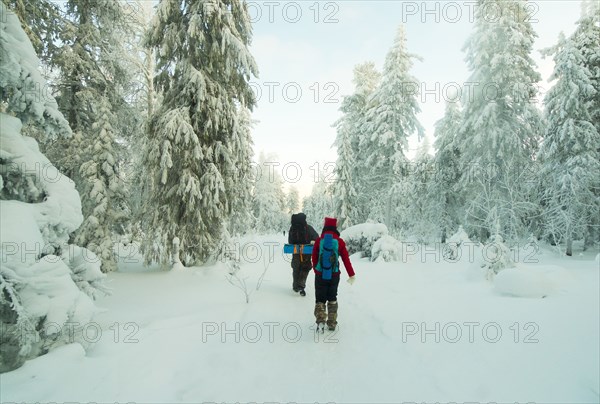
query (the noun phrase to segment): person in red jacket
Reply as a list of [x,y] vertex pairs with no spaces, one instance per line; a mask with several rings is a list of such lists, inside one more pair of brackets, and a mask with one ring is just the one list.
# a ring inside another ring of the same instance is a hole
[[314,313],[316,320],[318,330],[323,330],[326,321],[329,330],[335,330],[337,323],[337,315],[338,309],[337,294],[340,277],[339,263],[336,260],[331,279],[324,279],[320,261],[323,251],[321,247],[324,238],[327,234],[331,234],[333,239],[337,241],[337,255],[341,258],[349,277],[348,282],[353,285],[355,279],[355,275],[344,240],[340,238],[340,234],[337,228],[337,219],[326,217],[324,220],[324,226],[320,237],[315,242],[312,254],[312,261],[315,274],[315,289],[316,301]]

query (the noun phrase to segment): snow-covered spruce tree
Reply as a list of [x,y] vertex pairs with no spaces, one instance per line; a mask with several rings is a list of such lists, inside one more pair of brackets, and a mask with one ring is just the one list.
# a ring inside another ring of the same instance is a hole
[[265,234],[282,231],[287,228],[289,221],[285,200],[285,194],[283,190],[283,180],[280,174],[276,171],[271,163],[276,161],[275,155],[266,155],[260,152],[259,159],[253,193],[253,199],[254,228],[258,233]]
[[446,242],[446,238],[452,230],[458,227],[463,217],[464,198],[458,191],[457,187],[461,176],[460,167],[460,145],[456,143],[463,118],[459,104],[457,100],[451,100],[447,103],[444,117],[435,123],[435,138],[434,146],[436,150],[433,163],[433,173],[431,187],[431,193],[433,208],[436,213],[435,221],[441,231],[441,242]]
[[424,137],[414,160],[409,163],[406,179],[400,185],[400,197],[396,200],[392,200],[393,210],[392,226],[396,229],[402,229],[402,233],[408,236],[416,238],[420,243],[426,243],[434,240],[439,230],[438,215],[438,207],[435,202],[438,195],[432,193],[434,169],[434,159],[429,153],[429,141]]
[[80,189],[87,197],[82,200],[83,210],[85,214],[84,222],[78,230],[75,239],[76,244],[85,246],[96,253],[102,261],[102,272],[109,272],[118,270],[113,247],[113,230],[117,224],[125,222],[129,215],[127,203],[127,196],[123,183],[118,177],[117,157],[115,147],[115,134],[111,124],[115,119],[105,98],[103,104],[98,105],[99,109],[96,121],[89,130],[90,138],[88,144],[83,150],[83,154],[92,158],[83,163],[80,169],[81,181]]
[[501,231],[510,240],[526,233],[526,219],[536,207],[535,201],[530,201],[528,189],[531,183],[531,166],[543,129],[540,114],[534,103],[534,98],[537,93],[536,84],[540,79],[530,54],[536,37],[525,9],[526,3],[520,0],[479,0],[475,10],[474,30],[465,46],[467,63],[471,72],[463,116],[464,120],[459,134],[459,138],[462,177],[459,192],[467,198],[467,223],[469,232],[477,229],[480,239],[485,240],[489,235],[497,217],[504,227]]
[[[52,85],[57,75],[55,70],[57,66],[56,56],[60,47],[59,36],[66,24],[66,21],[58,3],[50,0],[29,1],[23,0],[2,0],[11,12],[15,13],[21,22],[21,26],[26,33],[33,46],[40,61],[40,72],[48,83],[44,88],[40,89],[40,94],[53,93]],[[45,131],[36,125],[23,122],[21,133],[25,136],[32,137],[38,141],[43,150],[48,138]]]
[[218,245],[221,237],[222,222],[227,221],[240,193],[230,187],[236,181],[227,181],[226,177],[237,170],[240,158],[231,147],[239,107],[252,108],[255,102],[253,93],[248,83],[251,77],[257,75],[257,67],[248,49],[251,39],[251,26],[246,4],[238,0],[180,1],[162,0],[159,5],[147,37],[147,44],[156,50],[157,64],[156,90],[162,95],[162,102],[151,119],[144,154],[143,166],[146,171],[144,190],[147,196],[144,208],[146,219],[143,223],[144,239],[142,246],[146,262],[155,261],[166,263],[172,252],[172,238],[180,237],[184,263],[188,264],[199,263],[207,259]]
[[355,91],[352,97],[349,101],[348,107],[353,111],[351,120],[355,133],[352,137],[352,148],[355,154],[354,159],[354,164],[352,168],[352,176],[354,181],[358,199],[353,211],[355,223],[364,223],[368,218],[371,199],[367,192],[364,192],[370,184],[368,182],[368,175],[366,175],[369,171],[366,160],[368,156],[361,152],[360,147],[361,143],[361,139],[365,137],[366,133],[362,131],[363,125],[367,122],[368,101],[380,83],[381,79],[381,74],[376,68],[374,62],[366,62],[355,67],[354,76]]
[[[577,24],[577,28],[572,37],[572,39],[582,55],[583,59],[583,64],[589,73],[591,83],[596,92],[592,95],[588,95],[587,108],[590,114],[590,119],[596,129],[600,134],[600,40],[600,5],[597,1],[587,0],[582,3],[582,15]],[[589,247],[593,242],[600,243],[600,215],[596,215],[596,217],[589,225],[585,235],[585,239],[584,248]],[[600,151],[600,137],[596,137],[596,149]],[[596,190],[596,197],[600,199],[600,190]]]
[[391,222],[391,201],[398,185],[406,175],[407,158],[404,153],[408,146],[408,137],[416,133],[422,138],[424,131],[416,116],[420,111],[418,104],[418,82],[409,72],[416,57],[406,51],[406,37],[404,27],[400,25],[393,45],[386,57],[381,83],[370,98],[365,122],[361,129],[365,133],[360,142],[361,152],[366,154],[365,164],[370,168],[364,182],[370,185],[361,192],[367,192],[371,200],[371,210],[369,218],[385,223],[389,226]]
[[[125,100],[125,89],[130,83],[130,70],[125,63],[123,46],[124,38],[129,35],[128,22],[121,2],[106,1],[68,0],[65,5],[66,15],[69,21],[60,36],[64,45],[56,58],[61,73],[57,84],[59,109],[64,113],[75,135],[70,140],[58,139],[45,145],[49,157],[68,177],[73,179],[82,197],[83,212],[86,222],[75,235],[79,243],[107,261],[101,266],[104,271],[117,269],[112,247],[114,243],[113,234],[122,232],[127,215],[123,215],[123,210],[128,210],[121,172],[124,141],[133,128],[139,125],[133,110]],[[101,183],[106,192],[97,193]]]
[[592,85],[589,73],[583,62],[583,56],[572,39],[567,39],[561,34],[558,44],[554,49],[555,68],[551,78],[558,80],[545,97],[547,128],[539,155],[541,163],[541,176],[544,191],[543,196],[544,215],[547,231],[555,241],[566,243],[566,255],[572,255],[572,243],[574,239],[583,238],[591,224],[595,221],[600,210],[600,201],[598,194],[600,187],[600,151],[597,146],[599,134],[592,122],[587,104],[596,92]]
[[[580,19],[577,23],[577,28],[571,38],[578,49],[581,52],[583,65],[588,71],[591,83],[596,91],[596,94],[600,94],[600,41],[597,39],[600,38],[600,4],[592,0],[585,0],[582,4],[582,15]],[[592,122],[599,133],[600,131],[600,97],[591,95],[587,100]]]
[[304,198],[303,201],[302,211],[306,214],[308,223],[314,225],[315,228],[319,233],[325,217],[330,217],[334,216],[334,204],[331,191],[331,184],[327,182],[327,176],[322,173],[319,173],[319,177],[313,187],[310,195]]
[[[338,224],[341,229],[344,229],[355,224],[354,220],[357,215],[353,211],[358,204],[358,194],[356,188],[356,181],[353,175],[353,168],[355,164],[355,156],[357,156],[352,146],[353,136],[352,138],[354,128],[352,123],[350,113],[346,112],[345,116],[337,122],[337,132],[336,139],[334,144],[337,150],[337,159],[335,169],[336,180],[332,187],[334,206],[334,214],[338,219]],[[347,109],[348,99],[346,97],[342,103],[342,110]]]
[[287,193],[286,202],[287,213],[291,216],[293,213],[297,213],[300,207],[299,192],[297,188],[293,186],[290,186]]
[[364,175],[369,169],[365,161],[365,156],[359,149],[360,142],[362,135],[361,128],[364,123],[367,110],[367,101],[379,83],[380,75],[376,70],[374,63],[368,62],[355,66],[354,71],[354,80],[355,89],[352,95],[344,97],[340,110],[344,114],[334,125],[337,130],[337,134],[335,144],[338,156],[335,169],[336,181],[332,186],[332,190],[335,207],[335,215],[338,219],[338,224],[341,229],[366,221],[368,213],[368,205],[371,200],[366,193],[360,191],[366,187]]
[[34,47],[36,53],[42,62],[46,64],[53,64],[53,55],[55,55],[59,46],[57,43],[58,36],[65,22],[58,3],[48,0],[38,0],[34,2],[25,0],[2,0],[8,8],[18,16],[22,27]]
[[[127,25],[121,4],[116,1],[108,1],[67,0],[65,7],[68,20],[59,37],[64,44],[56,58],[61,74],[56,86],[58,91],[57,101],[60,109],[67,119],[75,137],[68,142],[58,142],[48,145],[47,149],[51,159],[56,162],[59,168],[79,185],[80,174],[79,169],[84,162],[89,161],[92,157],[81,153],[90,138],[87,132],[98,119],[99,106],[108,101],[116,116],[118,108],[123,108],[123,86],[131,80],[123,62],[123,38]],[[113,122],[113,128],[118,128],[121,123]]]
[[133,219],[130,224],[131,237],[140,237],[140,225],[145,216],[142,207],[143,201],[146,197],[143,193],[143,183],[142,179],[146,172],[142,164],[143,153],[139,151],[144,150],[149,121],[154,112],[157,102],[157,96],[154,86],[155,70],[155,51],[146,44],[145,35],[154,15],[154,3],[142,0],[137,0],[133,2],[129,2],[136,11],[130,15],[131,19],[132,36],[126,46],[129,50],[128,55],[128,64],[132,66],[133,75],[132,80],[127,92],[128,100],[136,112],[135,114],[140,123],[136,129],[132,131],[127,143],[127,155],[130,161],[123,169],[123,175],[127,179],[126,183],[130,196],[130,205]]
[[253,152],[252,148],[253,142],[251,135],[251,128],[252,124],[250,112],[246,107],[239,107],[234,127],[233,134],[231,141],[231,154],[236,157],[236,162],[232,172],[226,173],[229,174],[225,177],[226,185],[226,189],[231,189],[233,194],[231,201],[231,215],[229,221],[228,233],[234,235],[244,234],[253,228],[252,201],[252,189],[254,180],[253,176],[252,161]]
[[129,100],[136,108],[145,120],[152,116],[157,102],[157,95],[154,87],[155,67],[155,58],[154,49],[147,44],[145,38],[147,28],[151,23],[154,16],[154,3],[143,0],[128,1],[136,11],[129,14],[128,22],[130,29],[130,35],[126,37],[124,44],[127,50],[127,65],[132,71],[132,85],[128,87],[126,94],[132,100]]
[[[71,180],[60,173],[40,151],[35,140],[21,134],[22,122],[27,122],[45,132],[49,138],[71,136],[68,123],[59,111],[55,99],[48,95],[40,96],[45,83],[39,71],[39,62],[34,49],[15,14],[9,12],[4,3],[0,3],[0,106],[0,219],[1,225],[0,307],[0,373],[20,366],[25,360],[41,355],[53,347],[70,341],[70,333],[59,331],[68,329],[67,323],[84,325],[90,321],[95,311],[92,299],[99,290],[103,290],[99,261],[93,253],[75,246],[67,245],[70,233],[76,230],[83,220],[79,196]],[[79,328],[75,327],[72,341],[82,342]]]

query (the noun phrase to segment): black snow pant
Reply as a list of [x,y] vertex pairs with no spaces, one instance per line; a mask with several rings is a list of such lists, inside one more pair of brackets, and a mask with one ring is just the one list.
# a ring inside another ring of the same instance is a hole
[[310,254],[293,254],[291,264],[293,271],[293,290],[297,292],[305,289],[306,285],[306,281],[309,273],[312,269],[312,263]]
[[323,280],[322,275],[317,273],[315,276],[315,287],[316,303],[326,303],[327,301],[332,302],[337,301],[337,297],[338,287],[340,280],[340,275],[332,276],[332,280]]

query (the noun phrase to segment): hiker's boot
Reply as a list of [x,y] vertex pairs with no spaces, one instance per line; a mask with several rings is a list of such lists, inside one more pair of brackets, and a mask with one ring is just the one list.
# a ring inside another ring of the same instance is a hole
[[314,313],[316,320],[317,325],[324,324],[326,321],[327,316],[325,303],[319,302],[317,304],[316,302]]
[[330,301],[328,302],[327,303],[327,325],[329,330],[335,330],[337,326],[337,320],[338,302],[336,301]]

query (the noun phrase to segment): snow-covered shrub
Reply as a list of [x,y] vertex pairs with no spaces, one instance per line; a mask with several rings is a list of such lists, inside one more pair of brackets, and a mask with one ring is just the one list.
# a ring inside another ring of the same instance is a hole
[[381,262],[381,261],[385,262],[398,261],[401,259],[401,249],[400,242],[393,237],[388,235],[384,235],[376,241],[373,245],[371,252],[371,261]]
[[523,251],[529,259],[543,255],[541,250],[539,241],[535,235],[531,234],[528,239],[524,242],[522,247]]
[[497,274],[504,269],[516,267],[512,256],[513,254],[509,247],[504,242],[503,238],[498,234],[496,234],[491,237],[489,242],[484,245],[481,256],[480,266],[486,274],[486,278],[490,280]]
[[455,261],[459,259],[462,255],[462,247],[467,243],[471,242],[467,233],[466,233],[461,225],[455,234],[454,234],[448,239],[445,247],[443,250],[444,258],[449,261]]
[[374,243],[382,237],[388,235],[388,229],[384,224],[378,223],[365,223],[353,226],[352,226],[342,231],[340,236],[346,243],[347,248],[350,255],[358,252],[362,252],[363,256],[371,257],[373,247]]

